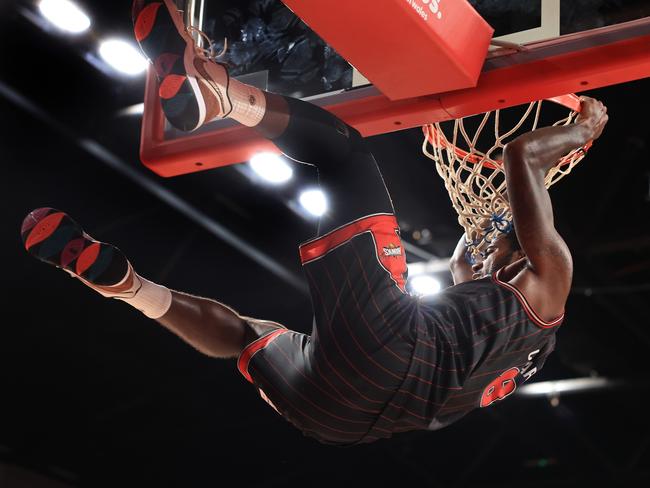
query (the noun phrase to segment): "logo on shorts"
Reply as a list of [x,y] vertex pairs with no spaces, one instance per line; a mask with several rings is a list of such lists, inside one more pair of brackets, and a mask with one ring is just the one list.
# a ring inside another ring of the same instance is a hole
[[383,247],[383,251],[385,256],[393,257],[397,257],[402,255],[402,250],[401,246],[397,246],[394,244],[390,244],[388,245]]

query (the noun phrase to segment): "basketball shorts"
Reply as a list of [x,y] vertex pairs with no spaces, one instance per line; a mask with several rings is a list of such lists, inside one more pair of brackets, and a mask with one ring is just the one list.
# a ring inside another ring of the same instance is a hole
[[314,314],[312,331],[309,335],[289,330],[279,324],[269,322],[238,358],[238,369],[268,403],[306,435],[328,444],[351,445],[391,436],[391,426],[381,417],[407,376],[415,342],[413,324],[414,302],[405,289],[407,269],[405,255],[391,200],[375,160],[358,132],[328,112],[306,102],[287,98],[292,113],[287,131],[273,141],[290,159],[316,166],[321,188],[329,200],[329,209],[321,219],[317,237],[300,245],[300,257],[309,286]]

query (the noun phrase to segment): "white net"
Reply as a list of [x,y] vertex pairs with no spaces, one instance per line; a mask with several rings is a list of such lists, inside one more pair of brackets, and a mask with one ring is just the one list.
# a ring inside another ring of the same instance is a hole
[[[543,101],[537,101],[529,104],[520,120],[509,128],[504,128],[500,109],[488,112],[474,121],[475,129],[463,118],[448,122],[454,128],[447,127],[447,134],[440,123],[430,124],[423,127],[425,135],[423,153],[434,161],[438,174],[442,177],[454,208],[458,214],[459,224],[464,228],[470,253],[475,256],[501,234],[510,232],[512,225],[512,215],[507,198],[505,176],[501,154],[506,144],[522,132],[527,121],[526,130],[535,130],[538,126]],[[568,174],[585,155],[586,147],[574,150],[562,158],[546,175],[545,182],[547,189]],[[485,144],[483,132],[493,124],[494,144],[488,149],[479,149],[476,144]],[[579,113],[572,110],[569,115],[553,124],[555,126],[572,124]]]

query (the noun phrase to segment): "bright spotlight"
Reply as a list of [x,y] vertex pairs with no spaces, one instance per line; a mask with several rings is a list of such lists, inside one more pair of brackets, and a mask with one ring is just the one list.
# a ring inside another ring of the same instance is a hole
[[105,61],[115,69],[123,73],[130,75],[135,75],[141,73],[147,68],[148,62],[136,48],[130,43],[120,40],[109,40],[102,42],[99,50],[100,54]]
[[422,296],[435,294],[439,292],[441,288],[440,282],[434,278],[430,276],[424,275],[419,276],[415,276],[409,280],[410,289],[414,295]]
[[90,18],[76,5],[68,0],[40,0],[39,9],[44,17],[61,30],[76,34],[86,31],[90,27],[91,23]]
[[321,190],[308,190],[301,193],[299,199],[302,206],[310,213],[315,216],[321,216],[327,211],[327,202],[325,196]]
[[266,181],[273,184],[279,184],[284,183],[291,179],[294,170],[281,158],[275,154],[267,153],[259,153],[252,157],[249,164],[256,174]]

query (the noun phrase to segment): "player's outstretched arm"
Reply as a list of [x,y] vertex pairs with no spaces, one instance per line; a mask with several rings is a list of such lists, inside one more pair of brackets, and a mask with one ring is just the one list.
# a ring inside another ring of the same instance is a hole
[[556,312],[561,312],[570,288],[572,273],[572,260],[567,246],[554,227],[553,212],[550,198],[544,183],[545,176],[549,169],[558,163],[559,159],[572,150],[578,148],[599,137],[608,119],[606,109],[602,103],[592,98],[583,97],[581,115],[575,124],[564,126],[542,128],[522,135],[507,145],[504,150],[504,166],[509,199],[518,238],[529,262],[528,267],[538,279],[532,289],[538,289],[544,298],[539,300],[551,316]]

